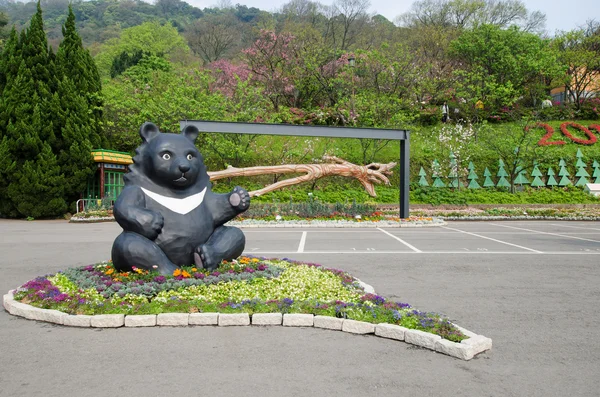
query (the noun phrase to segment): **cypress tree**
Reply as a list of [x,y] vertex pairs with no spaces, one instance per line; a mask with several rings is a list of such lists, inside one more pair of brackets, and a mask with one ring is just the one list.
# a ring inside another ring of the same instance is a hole
[[102,89],[100,77],[98,70],[94,61],[88,50],[83,47],[82,41],[77,31],[75,23],[75,16],[69,4],[67,19],[62,27],[63,39],[60,45],[56,56],[57,72],[60,81],[64,76],[72,81],[74,85],[74,91],[83,97],[87,103],[87,107],[86,111],[88,115],[86,122],[91,128],[87,133],[87,137],[93,148],[99,148],[104,144],[101,132],[101,125],[103,102],[101,93]]
[[28,29],[21,32],[18,42],[16,32],[11,33],[10,44],[3,54],[3,71],[4,79],[0,109],[0,117],[2,124],[2,139],[0,149],[0,154],[7,157],[0,172],[0,193],[2,217],[31,216],[36,217],[58,215],[66,209],[63,193],[64,178],[57,164],[57,159],[52,147],[56,140],[54,135],[52,119],[54,115],[49,111],[52,97],[51,89],[54,78],[53,64],[49,56],[47,41],[43,26],[41,7],[38,1],[37,11],[32,18]]
[[92,129],[89,120],[88,104],[85,98],[77,92],[73,81],[64,76],[58,85],[58,89],[53,98],[53,107],[57,109],[56,116],[57,125],[61,127],[61,135],[55,147],[61,172],[65,177],[65,187],[64,191],[66,199],[70,202],[75,201],[84,189],[88,180],[94,173],[94,165],[91,155],[92,145],[89,139]]
[[0,93],[2,93],[6,85],[7,81],[12,79],[17,74],[21,59],[20,46],[17,33],[15,27],[13,26],[0,57]]
[[18,213],[27,217],[45,217],[54,216],[65,212],[67,205],[63,198],[63,188],[64,178],[57,163],[56,158],[49,144],[43,143],[42,150],[34,160],[26,160],[20,168],[14,170],[14,178],[15,182],[8,186],[8,195],[16,205]]

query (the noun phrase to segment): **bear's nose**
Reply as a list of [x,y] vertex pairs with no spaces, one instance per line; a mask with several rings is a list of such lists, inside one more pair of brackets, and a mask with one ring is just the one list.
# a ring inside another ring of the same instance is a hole
[[183,164],[179,165],[179,167],[180,171],[184,173],[190,170],[190,166],[188,165]]

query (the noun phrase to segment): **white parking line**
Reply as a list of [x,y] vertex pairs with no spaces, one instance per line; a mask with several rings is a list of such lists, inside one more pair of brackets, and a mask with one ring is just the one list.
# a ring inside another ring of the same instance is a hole
[[309,254],[315,254],[319,255],[328,254],[373,254],[378,255],[401,254],[416,254],[423,255],[432,254],[437,255],[441,254],[446,255],[529,255],[534,255],[538,254],[543,255],[600,255],[600,251],[546,251],[542,252],[520,251],[444,251],[421,251],[417,252],[411,251],[306,251],[302,252],[292,251],[245,251],[244,254],[250,254],[254,256],[261,255],[278,255]]
[[529,251],[537,253],[543,253],[543,252],[518,245],[499,240],[488,237],[473,233],[464,231],[457,229],[441,226],[445,229],[452,230],[470,235],[481,238],[489,240],[503,244],[515,247]]
[[587,239],[579,237],[571,236],[563,234],[559,234],[555,233],[539,231],[530,229],[522,228],[511,226],[489,223],[492,225],[508,228],[527,231],[539,234],[544,234],[562,237],[580,240],[592,242],[600,243],[600,241],[598,240]]
[[570,228],[575,228],[589,230],[600,230],[600,228],[595,228],[579,226],[571,226],[556,224],[552,224],[550,225],[556,226]]
[[298,248],[297,252],[300,253],[304,252],[305,243],[306,243],[307,232],[305,230],[302,234]]
[[408,243],[396,236],[380,228],[377,228],[377,230],[379,230],[384,233],[400,242],[412,250],[417,253],[421,253],[422,251],[420,250]]

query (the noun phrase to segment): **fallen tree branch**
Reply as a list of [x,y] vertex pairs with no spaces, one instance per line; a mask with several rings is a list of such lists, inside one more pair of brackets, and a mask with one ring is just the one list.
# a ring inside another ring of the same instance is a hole
[[258,190],[249,192],[250,196],[258,196],[285,187],[322,178],[326,176],[336,175],[357,178],[372,197],[376,197],[374,183],[379,183],[383,182],[388,186],[390,183],[387,177],[393,173],[391,169],[397,165],[394,161],[386,164],[372,163],[365,166],[360,166],[334,156],[324,156],[323,159],[329,163],[315,164],[299,164],[272,166],[260,166],[243,168],[229,167],[224,170],[212,172],[208,172],[211,181],[220,179],[240,176],[244,177],[277,173],[305,173],[305,175],[287,179],[270,185]]

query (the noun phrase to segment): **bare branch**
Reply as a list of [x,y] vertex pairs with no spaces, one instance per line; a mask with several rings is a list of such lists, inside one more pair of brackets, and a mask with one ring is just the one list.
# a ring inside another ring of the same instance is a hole
[[297,164],[273,166],[260,166],[243,168],[229,167],[224,170],[212,172],[208,172],[211,181],[226,178],[242,176],[251,176],[271,174],[296,173],[305,173],[305,175],[287,179],[270,185],[258,190],[250,192],[250,196],[258,196],[285,187],[322,178],[326,176],[336,175],[357,178],[372,197],[376,197],[374,183],[381,183],[390,184],[389,180],[387,176],[392,174],[391,169],[397,165],[394,161],[386,164],[376,163],[371,163],[366,166],[360,166],[334,156],[325,156],[322,158],[330,163],[318,164]]

